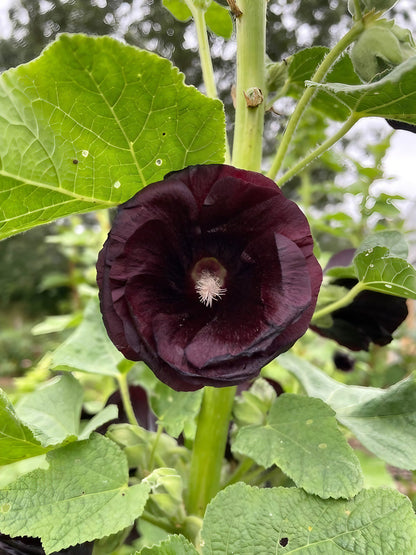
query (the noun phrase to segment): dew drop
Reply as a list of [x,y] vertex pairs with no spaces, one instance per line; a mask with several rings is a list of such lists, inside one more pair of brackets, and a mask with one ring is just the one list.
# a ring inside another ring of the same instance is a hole
[[370,264],[369,266],[370,268],[374,268],[374,264]]
[[120,181],[117,180],[113,185],[113,187],[117,189],[120,188],[121,184]]
[[163,162],[161,159],[156,159],[155,163],[157,166],[161,166]]
[[87,150],[82,150],[82,153],[81,153],[83,157],[86,157],[84,158],[88,157],[89,153],[89,151]]
[[387,288],[391,289],[392,287],[392,285],[388,284],[384,284],[386,288]]
[[0,506],[0,513],[6,513],[10,511],[11,505],[8,503],[6,503]]

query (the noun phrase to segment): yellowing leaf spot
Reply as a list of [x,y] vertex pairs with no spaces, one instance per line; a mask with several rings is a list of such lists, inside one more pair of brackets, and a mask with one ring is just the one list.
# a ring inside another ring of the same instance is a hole
[[6,503],[0,506],[0,513],[6,513],[10,511],[11,505],[8,503]]
[[313,528],[310,526],[308,526],[308,531],[311,532]]
[[311,425],[313,423],[313,419],[309,419],[306,421],[306,425]]
[[317,446],[321,449],[323,449],[327,448],[327,444],[325,443],[321,443]]

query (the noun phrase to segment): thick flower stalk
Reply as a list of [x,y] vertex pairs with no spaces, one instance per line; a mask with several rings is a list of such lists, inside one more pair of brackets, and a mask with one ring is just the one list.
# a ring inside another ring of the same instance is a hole
[[223,165],[208,165],[191,167],[169,174],[163,181],[147,186],[121,207],[97,262],[101,309],[108,334],[116,346],[129,360],[144,360],[160,380],[177,390],[194,390],[207,385],[219,387],[235,385],[255,377],[264,365],[291,346],[307,329],[315,307],[322,276],[321,269],[312,252],[313,244],[307,220],[296,204],[285,198],[274,182],[260,174]]
[[[330,325],[323,325],[319,319],[311,325],[311,329],[323,336],[331,339],[353,351],[368,350],[371,343],[383,346],[391,342],[393,338],[392,334],[406,318],[408,314],[406,299],[373,291],[366,290],[359,292],[350,304],[331,313]],[[351,265],[355,254],[355,249],[345,249],[332,257],[326,266],[325,271],[333,267],[347,267]],[[359,281],[353,278],[338,278],[331,283],[351,290]]]

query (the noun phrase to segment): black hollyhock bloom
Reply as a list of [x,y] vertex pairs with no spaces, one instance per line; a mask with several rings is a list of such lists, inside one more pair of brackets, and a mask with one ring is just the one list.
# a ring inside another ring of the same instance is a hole
[[413,133],[416,133],[416,125],[396,120],[386,119],[386,121],[393,129],[409,131]]
[[[323,336],[332,339],[353,351],[368,350],[371,342],[383,346],[391,342],[393,338],[392,334],[406,318],[408,313],[406,299],[373,291],[361,291],[349,305],[335,311],[331,314],[332,322],[331,327],[320,327],[318,322],[311,325],[311,329]],[[351,265],[355,253],[355,249],[346,249],[333,256],[326,267],[325,271],[332,267],[347,266]],[[358,280],[351,278],[340,278],[335,280],[331,283],[351,290]]]
[[285,198],[273,181],[260,174],[223,165],[192,166],[168,175],[163,181],[149,185],[122,206],[97,261],[97,279],[103,319],[111,340],[128,359],[145,361],[160,380],[176,390],[195,390],[207,385],[220,387],[239,384],[255,377],[263,366],[290,347],[305,333],[314,310],[323,273],[312,252],[313,244],[307,220],[296,204]]
[[343,372],[349,372],[353,370],[355,365],[355,360],[351,356],[346,353],[340,351],[334,352],[333,358],[334,364],[337,369]]

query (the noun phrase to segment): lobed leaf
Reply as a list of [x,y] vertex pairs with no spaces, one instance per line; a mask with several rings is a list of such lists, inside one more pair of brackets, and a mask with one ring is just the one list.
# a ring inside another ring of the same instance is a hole
[[362,475],[358,460],[337,426],[334,411],[318,399],[288,394],[284,394],[277,398],[270,411],[267,422],[264,426],[254,425],[246,426],[239,430],[232,447],[233,451],[247,456],[266,468],[275,464],[299,486],[309,493],[316,494],[323,498],[349,498],[358,493],[362,486]]
[[12,405],[4,392],[0,389],[0,465],[5,465],[46,453],[48,449],[45,449],[27,426],[18,418]]
[[90,301],[85,310],[83,321],[69,337],[54,352],[52,358],[52,369],[70,371],[75,370],[97,374],[115,376],[119,375],[119,370],[116,366],[124,359],[123,355],[119,352],[109,339],[103,323],[97,300]]
[[46,470],[38,469],[23,476],[0,491],[0,528],[3,533],[13,536],[23,536],[40,537],[45,551],[47,555],[70,546],[110,535],[131,525],[141,515],[151,487],[145,481],[131,487],[128,486],[128,468],[126,456],[111,440],[97,434],[88,440],[73,443],[49,453],[47,457],[50,467]]
[[412,124],[416,124],[416,56],[414,56],[399,65],[384,77],[376,82],[358,85],[352,85],[341,82],[336,83],[330,82],[322,83],[308,82],[307,84],[329,94],[333,102],[340,103],[351,113],[355,113],[360,117],[377,116],[385,118],[398,120]]
[[357,273],[358,279],[365,285],[366,289],[407,298],[416,299],[416,271],[405,259],[389,256],[389,250],[385,247],[376,246],[356,255],[353,262]]
[[113,206],[125,201],[149,183],[162,179],[166,173],[195,164],[222,163],[224,158],[225,134],[223,106],[220,101],[207,98],[195,89],[184,84],[184,76],[166,60],[154,54],[123,44],[112,38],[64,34],[32,62],[4,72],[0,77],[0,118],[2,129],[0,140],[0,239],[63,216]]
[[351,500],[324,500],[295,488],[281,488],[259,489],[239,483],[222,490],[207,507],[202,530],[202,555],[227,555],[234,553],[241,555],[261,555],[299,553],[311,555],[334,555],[346,553],[396,555],[400,553],[414,553],[416,549],[416,519],[409,499],[392,489],[374,489],[364,490]]
[[140,551],[140,555],[197,555],[198,553],[193,544],[188,541],[184,536],[180,535],[170,535],[168,539],[164,541],[157,545],[150,547],[145,547]]
[[348,386],[338,382],[308,362],[291,354],[287,353],[279,357],[279,364],[296,376],[302,384],[308,394],[321,399],[334,409],[338,421],[351,430],[358,439],[366,448],[386,462],[402,469],[416,470],[416,374],[386,389],[357,386]]

